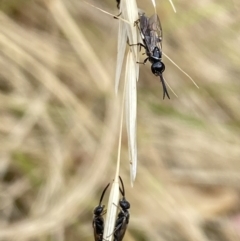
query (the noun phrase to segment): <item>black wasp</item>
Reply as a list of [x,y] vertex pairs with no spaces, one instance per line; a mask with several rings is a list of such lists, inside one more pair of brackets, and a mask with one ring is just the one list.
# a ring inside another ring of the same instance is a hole
[[110,182],[105,188],[102,193],[99,203],[99,204],[94,210],[94,215],[92,224],[94,231],[94,235],[95,241],[102,241],[103,237],[104,227],[104,220],[102,216],[107,212],[103,210],[105,206],[101,204],[105,193],[110,184]]
[[[162,61],[162,29],[161,25],[160,20],[157,14],[152,15],[150,18],[147,17],[143,14],[139,14],[140,18],[136,22],[137,26],[138,26],[143,43],[138,43],[137,45],[139,45],[145,48],[147,57],[142,64],[144,64],[149,60],[152,64],[151,68],[152,72],[155,76],[159,76],[163,87],[163,100],[165,97],[165,93],[169,99],[170,99],[165,82],[165,81],[162,74],[165,70],[165,66],[163,62]],[[136,45],[136,44],[133,44],[129,46],[131,46]]]
[[122,188],[123,189],[119,188],[122,195],[122,199],[119,202],[120,207],[121,209],[119,213],[118,214],[117,219],[115,224],[114,235],[114,241],[122,241],[122,240],[124,236],[129,222],[130,214],[128,210],[130,208],[130,204],[125,198],[125,194],[124,185],[122,180],[120,176],[119,177],[119,178],[121,182]]

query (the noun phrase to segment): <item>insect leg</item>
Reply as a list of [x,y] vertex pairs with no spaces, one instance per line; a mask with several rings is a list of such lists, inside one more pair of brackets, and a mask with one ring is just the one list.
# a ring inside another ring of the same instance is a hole
[[121,16],[122,12],[120,12],[120,13],[112,18],[116,19],[120,19],[117,17]]
[[147,49],[145,45],[141,43],[134,44],[130,44],[128,43],[129,46],[140,46],[140,50],[141,52],[141,47],[144,47],[142,48]]
[[136,62],[139,64],[144,64],[144,66],[149,58],[148,56],[143,62]]
[[122,217],[116,220],[116,225],[114,229],[113,233],[110,234],[107,238],[108,238],[112,235],[116,233],[116,230],[117,232],[120,228],[121,229],[124,219],[125,221],[125,216]]

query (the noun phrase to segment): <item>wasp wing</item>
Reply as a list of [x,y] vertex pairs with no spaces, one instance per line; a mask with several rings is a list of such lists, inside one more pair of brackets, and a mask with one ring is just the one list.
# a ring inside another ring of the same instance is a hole
[[123,238],[125,234],[128,224],[130,216],[129,212],[128,214],[120,213],[120,217],[118,217],[115,228],[114,235],[114,241],[122,241]]
[[143,38],[146,37],[144,36],[149,34],[148,31],[148,22],[149,18],[144,15],[146,14],[139,15],[140,19],[139,20],[140,24],[140,28],[142,35],[143,33]]
[[97,234],[95,228],[94,230],[94,237],[95,241],[102,241],[102,235],[101,234]]
[[146,43],[151,52],[153,51],[156,46],[161,50],[162,50],[162,41],[163,33],[160,20],[157,14],[153,14],[148,20],[147,30],[148,38],[146,39]]
[[122,241],[125,234],[127,228],[127,224],[125,223],[123,223],[121,229],[116,232],[116,236],[114,237],[114,241]]
[[148,24],[149,18],[147,17],[143,14],[138,16],[141,18],[139,18],[140,28],[139,28],[141,35],[141,37],[148,53],[151,54],[152,50],[151,44],[150,29],[148,28]]
[[102,217],[96,217],[98,218],[94,218],[92,224],[92,226],[94,230],[94,237],[95,241],[102,241],[103,235],[104,225],[104,221]]

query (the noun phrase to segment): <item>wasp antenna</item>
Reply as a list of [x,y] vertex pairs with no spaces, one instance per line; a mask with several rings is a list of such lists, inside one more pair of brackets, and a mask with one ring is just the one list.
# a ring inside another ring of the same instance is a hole
[[119,190],[121,193],[123,197],[124,195],[124,194],[121,188],[119,186]]
[[100,199],[99,205],[101,205],[102,200],[106,191],[110,184],[109,182],[108,184],[103,191]]
[[125,191],[123,182],[121,177],[119,176],[120,181],[122,186],[122,190],[120,190],[124,198],[125,196]]
[[120,9],[120,0],[116,0],[117,4],[117,8]]
[[170,98],[170,97],[168,93],[164,78],[163,77],[161,73],[160,75],[160,79],[162,83],[163,89],[163,100],[165,97],[165,93],[167,96],[169,100]]

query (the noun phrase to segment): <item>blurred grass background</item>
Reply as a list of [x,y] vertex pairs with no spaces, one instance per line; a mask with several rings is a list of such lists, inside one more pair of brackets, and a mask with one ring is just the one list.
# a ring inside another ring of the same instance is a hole
[[[0,142],[0,240],[53,240],[60,241],[93,240],[92,223],[92,210],[98,204],[101,193],[106,184],[113,179],[116,164],[119,112],[113,93],[113,88],[117,43],[118,21],[90,7],[79,0],[0,0]],[[240,234],[239,186],[240,180],[240,86],[239,82],[240,68],[240,34],[240,2],[227,0],[175,1],[178,14],[174,14],[168,1],[156,1],[163,29],[163,51],[196,80],[199,90],[174,66],[165,58],[166,71],[164,76],[177,94],[177,99],[170,91],[171,99],[162,100],[162,88],[158,78],[151,73],[150,64],[140,67],[140,78],[138,84],[138,173],[134,188],[130,187],[126,131],[123,137],[121,175],[125,183],[127,197],[131,204],[131,220],[124,240],[205,241],[225,241],[239,240]],[[112,13],[117,14],[116,4],[114,0],[92,1],[92,3]],[[153,13],[151,2],[139,0],[139,7],[149,15]]]

